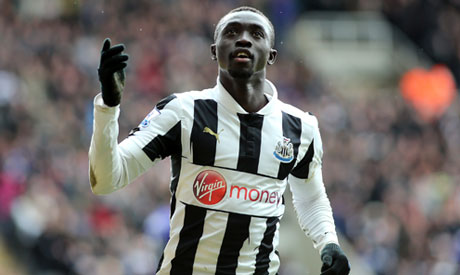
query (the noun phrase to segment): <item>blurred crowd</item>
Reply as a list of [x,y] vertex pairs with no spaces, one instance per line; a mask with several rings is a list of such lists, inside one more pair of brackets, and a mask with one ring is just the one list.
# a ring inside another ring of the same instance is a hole
[[[23,272],[34,274],[152,274],[168,236],[169,206],[169,164],[167,160],[160,163],[130,186],[112,195],[99,197],[92,194],[88,180],[88,151],[92,128],[92,100],[99,90],[97,75],[100,48],[105,37],[110,37],[114,43],[124,43],[130,56],[120,121],[120,140],[138,125],[158,100],[173,92],[207,88],[215,84],[217,71],[209,50],[215,25],[222,15],[238,5],[252,5],[266,12],[277,28],[277,44],[280,54],[276,64],[269,68],[268,76],[277,86],[282,99],[316,115],[319,119],[325,151],[323,174],[333,209],[338,230],[351,244],[357,254],[379,275],[460,274],[460,105],[457,99],[442,117],[434,121],[423,121],[401,97],[395,83],[395,91],[374,91],[376,95],[352,101],[338,96],[302,61],[283,49],[283,35],[298,15],[310,9],[380,9],[397,25],[425,49],[435,61],[447,63],[457,77],[460,52],[460,17],[454,1],[402,0],[382,1],[284,1],[280,0],[220,1],[113,0],[109,1],[57,0],[0,0],[0,243]],[[426,10],[428,27],[410,20],[418,17],[411,6],[436,5],[437,9]]]

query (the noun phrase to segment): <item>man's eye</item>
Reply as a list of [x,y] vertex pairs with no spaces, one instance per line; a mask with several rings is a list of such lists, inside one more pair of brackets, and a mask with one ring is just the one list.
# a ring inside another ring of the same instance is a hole
[[229,35],[233,35],[237,33],[235,29],[227,29],[224,33],[224,34]]
[[264,38],[264,33],[260,31],[254,31],[253,34],[254,36],[260,38]]

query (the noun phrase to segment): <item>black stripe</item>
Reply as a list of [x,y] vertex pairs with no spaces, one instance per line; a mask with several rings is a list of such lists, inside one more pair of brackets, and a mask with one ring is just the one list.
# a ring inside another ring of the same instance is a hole
[[273,250],[273,241],[279,219],[275,217],[267,219],[267,227],[264,233],[264,236],[259,247],[259,251],[256,257],[256,267],[254,275],[268,275],[268,272],[270,260],[269,256]]
[[180,155],[182,150],[181,143],[181,122],[179,121],[164,135],[158,135],[151,141],[142,149],[151,160],[153,161],[157,158],[161,157],[162,159],[166,157],[171,155],[176,154]]
[[259,160],[261,143],[261,131],[263,123],[263,116],[258,114],[238,114],[240,122],[240,130],[239,153],[237,166],[237,170],[245,172],[253,173],[257,173],[258,169]]
[[171,101],[176,98],[177,98],[176,95],[172,94],[173,95],[170,95],[166,97],[159,101],[155,107],[157,110],[161,110]]
[[214,164],[216,149],[217,137],[208,132],[207,128],[217,135],[218,131],[217,128],[218,124],[217,115],[217,102],[213,100],[195,100],[194,105],[194,121],[191,136],[191,144],[193,151],[193,164],[212,166]]
[[176,198],[175,193],[173,193],[171,198],[170,209],[170,217],[171,219],[175,211],[176,205]]
[[184,224],[180,232],[178,245],[176,249],[175,256],[171,262],[172,265],[170,273],[172,275],[187,275],[193,273],[193,265],[198,244],[203,232],[203,228],[206,215],[206,210],[202,208],[190,205],[185,205],[185,213]]
[[243,215],[234,213],[230,213],[228,219],[224,237],[218,258],[216,270],[216,275],[233,275],[236,273],[236,269],[238,265],[239,252],[242,247],[244,242],[249,236],[249,228],[251,217],[247,215]]
[[282,111],[282,119],[283,137],[289,138],[293,146],[293,150],[294,152],[293,156],[293,160],[288,163],[280,163],[278,174],[278,179],[285,179],[294,166],[297,156],[300,143],[301,131],[302,124],[301,123],[301,119],[297,117],[288,114]]
[[179,129],[178,139],[179,141],[177,145],[179,150],[175,154],[171,156],[171,178],[170,189],[172,196],[172,203],[174,203],[174,205],[171,205],[171,218],[174,212],[175,204],[175,194],[179,180],[181,168],[182,156],[181,132]]
[[303,158],[292,171],[291,174],[298,178],[304,179],[308,178],[309,172],[309,166],[312,161],[314,154],[314,140],[312,140],[306,153],[304,157]]
[[[170,217],[171,219],[175,211],[176,203],[175,190],[176,190],[180,172],[181,164],[181,152],[180,154],[173,155],[171,159],[172,173],[172,178],[170,187],[172,195],[171,199],[170,208]],[[163,252],[160,259],[158,265],[157,269],[157,273],[160,269],[164,259],[164,252]]]

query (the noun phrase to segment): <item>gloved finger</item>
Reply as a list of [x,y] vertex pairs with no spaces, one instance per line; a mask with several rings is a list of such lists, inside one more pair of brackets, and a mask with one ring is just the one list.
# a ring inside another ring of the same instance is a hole
[[350,270],[350,266],[348,261],[347,260],[342,258],[337,261],[337,264],[334,265],[335,269],[339,270],[340,272],[337,274],[348,274]]
[[122,52],[125,48],[123,44],[118,44],[102,52],[101,57],[101,61],[103,61],[108,58],[112,56],[116,55]]
[[103,43],[103,46],[101,52],[103,52],[109,49],[110,47],[111,42],[110,38],[106,38]]
[[321,259],[324,264],[328,266],[331,266],[333,261],[333,259],[331,255],[325,254],[324,254]]
[[349,265],[348,260],[344,257],[338,257],[334,263],[334,266],[342,267],[343,266],[345,267]]
[[122,62],[126,62],[128,59],[129,58],[128,55],[120,54],[119,54],[106,59],[106,61],[105,59],[101,65],[101,66],[105,68],[109,68],[117,64],[118,63]]
[[118,71],[120,71],[127,67],[127,63],[126,63],[123,62],[119,63],[113,66],[108,69],[107,73],[112,74]]
[[326,264],[323,264],[321,268],[321,272],[325,271],[331,268],[332,267]]
[[345,267],[341,268],[338,274],[345,275],[349,274],[350,270],[351,269],[347,266],[343,266]]

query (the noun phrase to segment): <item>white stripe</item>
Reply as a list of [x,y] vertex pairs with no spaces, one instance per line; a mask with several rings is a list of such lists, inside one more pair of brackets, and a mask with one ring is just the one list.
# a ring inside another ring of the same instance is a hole
[[273,154],[275,150],[278,141],[283,141],[282,124],[282,116],[280,110],[269,115],[264,117],[264,120],[262,128],[261,141],[261,150],[260,154],[259,161],[258,173],[274,177],[278,177],[280,162]]
[[266,227],[267,218],[258,218],[252,217],[250,224],[249,236],[247,240],[243,243],[238,260],[238,266],[236,270],[236,274],[254,274],[255,268],[256,257],[259,251],[258,247],[259,247],[262,241]]
[[221,212],[215,211],[207,211],[203,233],[196,251],[195,259],[195,263],[193,269],[193,274],[215,274],[217,262],[224,235],[226,231],[221,228],[225,228],[228,218],[228,213]]
[[240,126],[240,122],[236,115],[229,114],[227,109],[223,108],[219,103],[217,110],[218,121],[218,125],[217,134],[219,134],[219,140],[216,144],[216,156],[214,164],[216,166],[224,167],[234,169],[236,169],[238,161],[239,147]]
[[174,258],[176,249],[179,242],[179,237],[181,229],[182,229],[185,215],[185,205],[178,201],[176,201],[176,206],[173,217],[172,216],[171,223],[170,239],[168,242],[164,250],[164,257],[161,268],[157,274],[158,275],[169,275],[171,268],[171,260]]

